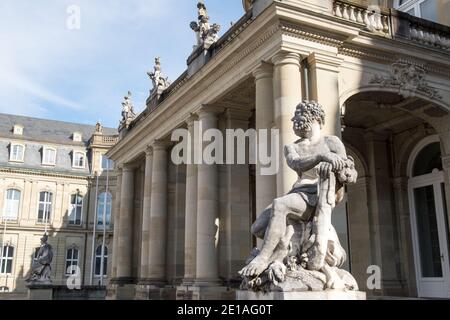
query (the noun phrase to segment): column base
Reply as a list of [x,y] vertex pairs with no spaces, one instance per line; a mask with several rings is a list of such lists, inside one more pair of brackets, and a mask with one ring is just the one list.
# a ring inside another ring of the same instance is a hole
[[125,278],[121,279],[112,279],[107,287],[106,300],[133,300],[135,296],[135,292],[136,288],[135,280],[131,278]]
[[176,287],[168,285],[163,281],[146,280],[142,280],[136,285],[135,300],[176,300],[176,291],[177,291]]
[[249,291],[239,290],[237,292],[237,300],[258,300],[262,301],[267,300],[366,300],[366,292],[354,291],[332,290],[318,291],[308,291],[298,292],[294,291],[288,292],[289,291],[281,292],[270,292],[266,293]]

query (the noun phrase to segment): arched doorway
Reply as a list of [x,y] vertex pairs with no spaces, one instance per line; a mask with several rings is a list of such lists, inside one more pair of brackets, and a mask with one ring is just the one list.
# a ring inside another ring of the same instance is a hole
[[[350,246],[352,267],[359,265],[362,280],[367,278],[366,267],[376,266],[381,272],[380,286],[367,288],[367,294],[391,296],[424,296],[422,288],[418,288],[419,282],[416,269],[416,257],[413,239],[418,234],[411,228],[412,220],[417,216],[412,216],[410,205],[409,182],[411,177],[407,168],[411,152],[424,137],[437,136],[438,132],[432,121],[445,116],[449,113],[436,103],[417,97],[404,97],[395,92],[377,90],[368,88],[345,97],[345,113],[342,118],[344,127],[343,140],[347,146],[351,145],[365,166],[366,175],[359,185],[348,188],[348,197],[354,205],[349,206]],[[442,200],[442,192],[434,197]],[[446,211],[441,200],[442,213]],[[442,281],[447,281],[443,272]],[[362,289],[365,283],[360,280]],[[442,187],[437,181],[435,186]],[[431,295],[427,293],[430,298],[439,294]],[[444,177],[441,173],[441,183]],[[351,228],[352,224],[358,227]]]
[[419,297],[427,297],[450,298],[450,275],[449,252],[449,241],[444,175],[442,168],[441,148],[438,136],[432,136],[424,139],[415,147],[408,163],[408,191],[411,216],[411,221],[414,256],[418,293]]

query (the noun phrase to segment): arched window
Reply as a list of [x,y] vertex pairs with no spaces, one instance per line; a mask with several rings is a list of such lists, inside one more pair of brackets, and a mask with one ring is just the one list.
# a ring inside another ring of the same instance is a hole
[[79,194],[74,194],[72,195],[71,196],[71,200],[69,208],[69,224],[72,225],[81,225],[82,214],[83,208],[83,197]]
[[67,250],[66,259],[66,275],[73,275],[77,273],[77,271],[79,264],[79,251],[77,248],[73,247]]
[[46,223],[51,220],[52,206],[53,195],[51,192],[43,191],[45,192],[40,192],[39,201],[38,218],[38,222],[42,223]]
[[21,196],[21,191],[16,189],[8,189],[6,192],[5,203],[3,217],[9,220],[17,220],[19,213],[20,204]]
[[422,149],[418,154],[414,162],[413,167],[413,177],[421,176],[432,173],[437,168],[440,172],[443,169],[441,153],[441,147],[439,142],[435,142],[430,144],[429,144]]
[[0,274],[4,275],[12,273],[12,269],[14,253],[14,247],[9,245],[5,245],[2,249],[0,257],[1,257],[0,262]]
[[[102,263],[102,245],[101,245],[97,247],[95,257],[95,276],[96,276],[100,277],[101,273]],[[106,276],[107,274],[108,251],[108,249],[105,245],[103,255],[103,276]]]
[[[111,215],[112,201],[112,195],[109,193],[102,192],[98,197],[97,222],[99,226],[103,226],[104,225],[109,226],[110,222]],[[106,219],[105,224],[103,220],[104,214]]]

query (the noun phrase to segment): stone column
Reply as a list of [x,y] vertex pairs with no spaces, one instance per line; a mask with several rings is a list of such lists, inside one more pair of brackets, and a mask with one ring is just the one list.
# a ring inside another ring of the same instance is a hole
[[117,263],[117,278],[132,278],[132,268],[133,236],[133,213],[134,191],[134,168],[126,165],[123,168],[122,180],[120,213],[119,236],[118,242]]
[[[262,129],[268,130],[268,143],[267,150],[270,150],[271,141],[270,130],[274,127],[273,86],[273,68],[270,64],[263,63],[253,74],[255,78],[256,95],[255,99],[256,103],[256,128],[257,132]],[[267,206],[271,204],[276,197],[277,191],[277,179],[276,175],[262,175],[260,170],[262,166],[258,160],[256,167],[255,181],[256,189],[256,214],[257,216],[262,213]]]
[[112,260],[112,277],[115,278],[117,277],[117,259],[119,250],[118,245],[120,222],[120,211],[122,180],[122,168],[117,166],[117,181],[115,198],[114,213],[113,219],[114,227],[113,244],[112,253],[113,251]]
[[146,151],[144,182],[143,208],[142,225],[141,248],[141,254],[140,279],[148,279],[149,263],[149,243],[150,235],[149,231],[150,227],[151,196],[152,192],[152,176],[153,152],[150,146]]
[[296,173],[288,167],[284,157],[284,146],[298,140],[293,131],[293,125],[291,120],[294,115],[297,105],[302,101],[301,86],[300,59],[300,55],[296,53],[288,52],[283,51],[274,56],[272,60],[275,66],[274,69],[273,88],[275,112],[274,116],[276,127],[279,131],[280,137],[279,160],[279,170],[277,176],[277,195],[282,196],[288,193],[297,179]]
[[197,183],[197,165],[193,163],[193,154],[195,154],[195,149],[199,147],[194,139],[194,124],[195,118],[193,117],[187,120],[187,127],[191,138],[189,142],[192,154],[189,155],[190,163],[186,167],[186,193],[185,216],[185,271],[183,283],[188,285],[193,283],[196,275],[196,257],[197,235],[197,192],[198,188]]
[[399,255],[395,230],[398,228],[394,219],[393,196],[392,183],[390,175],[390,169],[391,159],[388,147],[388,136],[369,132],[365,135],[366,142],[370,181],[368,191],[369,218],[371,238],[371,246],[372,264],[377,265],[383,270],[381,294],[401,294],[401,286],[396,261],[391,258],[400,256]]
[[167,143],[162,141],[156,141],[153,145],[152,185],[151,192],[150,228],[149,257],[148,280],[154,284],[163,284],[166,276],[166,253],[167,231],[167,185],[168,173],[167,175],[168,160]]
[[[219,206],[218,201],[218,169],[216,164],[210,165],[202,164],[197,167],[198,172],[197,211],[197,225],[196,280],[196,285],[213,285],[218,283],[218,249],[216,245],[217,222]],[[199,121],[201,125],[203,132],[209,129],[217,128],[217,116],[215,112],[204,108],[198,112]],[[203,148],[209,144],[210,143],[203,143]]]
[[311,99],[316,101],[323,105],[326,113],[326,122],[322,132],[326,135],[335,135],[341,138],[341,112],[340,105],[339,84],[338,77],[341,60],[335,57],[321,55],[314,53],[308,57],[310,80]]
[[[244,164],[240,164],[236,162],[238,153],[246,150],[239,150],[236,143],[239,139],[234,139],[235,163],[226,165],[225,168],[226,177],[225,182],[226,189],[224,202],[225,212],[221,214],[221,249],[226,252],[220,256],[226,258],[220,263],[221,267],[221,277],[224,277],[230,282],[240,283],[241,280],[238,273],[244,265],[249,253],[252,248],[252,237],[249,230],[253,221],[251,221],[252,215],[250,211],[250,175],[248,162]],[[226,129],[241,129],[245,132],[248,128],[251,112],[240,109],[232,109],[230,108],[226,110]],[[231,147],[227,145],[227,151],[229,152]]]

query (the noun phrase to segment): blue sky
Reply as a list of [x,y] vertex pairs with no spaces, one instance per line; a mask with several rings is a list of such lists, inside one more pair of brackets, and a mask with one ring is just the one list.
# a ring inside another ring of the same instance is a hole
[[[196,20],[197,15],[196,0],[0,0],[0,112],[89,124],[93,124],[100,119],[105,126],[117,127],[120,117],[122,100],[128,89],[132,91],[135,108],[139,111],[143,109],[152,83],[145,72],[153,68],[154,57],[161,56],[163,72],[173,81],[186,69],[186,61],[195,43],[195,36],[189,26],[190,21]],[[205,0],[212,21],[222,25],[222,34],[243,15],[241,0]],[[71,30],[67,28],[67,8],[71,5],[78,5],[81,10],[81,30]]]

